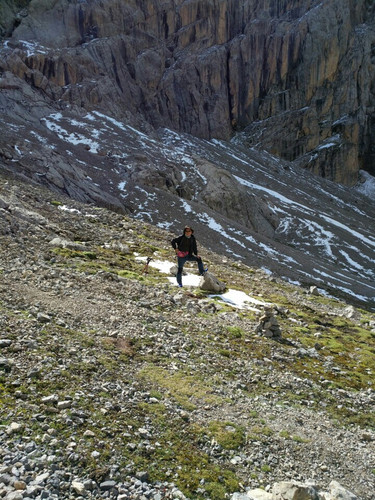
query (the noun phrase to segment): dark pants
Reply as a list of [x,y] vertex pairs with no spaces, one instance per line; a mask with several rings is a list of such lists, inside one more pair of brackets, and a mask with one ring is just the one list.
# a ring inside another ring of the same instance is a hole
[[184,264],[188,261],[192,261],[197,262],[198,266],[199,274],[203,275],[204,271],[204,269],[202,259],[192,255],[192,256],[181,257],[177,257],[178,263],[178,269],[176,277],[179,285],[182,285],[182,275]]

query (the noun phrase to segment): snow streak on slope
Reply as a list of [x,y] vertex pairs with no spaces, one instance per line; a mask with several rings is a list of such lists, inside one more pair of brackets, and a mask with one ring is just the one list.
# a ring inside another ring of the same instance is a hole
[[[134,126],[95,111],[80,116],[67,112],[52,113],[42,119],[40,127],[29,131],[9,122],[7,130],[23,136],[14,149],[14,169],[21,158],[24,165],[29,151],[33,149],[51,150],[58,155],[59,162],[30,163],[31,177],[51,179],[73,196],[90,195],[95,199],[101,193],[108,193],[121,206],[130,207],[133,217],[145,220],[177,234],[187,222],[196,226],[196,236],[201,244],[253,266],[258,266],[296,282],[337,291],[367,303],[375,300],[375,233],[372,201],[365,198],[359,193],[316,177],[266,153],[243,148],[238,142],[210,141],[202,140],[168,130],[161,130],[150,134],[137,130]],[[207,172],[200,167],[203,160],[229,173],[235,185],[266,204],[278,222],[273,237],[267,237],[245,224],[241,217],[231,219],[213,210],[203,202],[200,193],[208,184]],[[70,170],[58,165],[60,161],[71,166]]]

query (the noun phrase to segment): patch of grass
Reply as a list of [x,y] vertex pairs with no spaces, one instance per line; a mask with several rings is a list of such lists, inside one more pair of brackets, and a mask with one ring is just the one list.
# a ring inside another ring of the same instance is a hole
[[[60,258],[59,263],[64,264],[70,267],[74,267],[81,271],[93,273],[100,271],[115,273],[122,277],[143,281],[147,278],[142,273],[144,267],[144,263],[140,263],[135,260],[134,256],[124,252],[110,248],[96,247],[95,250],[87,251],[82,251],[64,248],[55,248],[51,251]],[[154,274],[158,272],[149,267],[149,274]]]
[[223,422],[219,421],[213,421],[209,423],[209,424],[205,432],[211,439],[213,438],[223,449],[230,450],[234,450],[238,449],[245,444],[246,440],[246,436],[244,427],[238,425],[228,421]]
[[222,402],[222,398],[212,394],[212,388],[209,382],[201,377],[189,375],[182,371],[171,373],[167,370],[158,366],[152,365],[148,365],[139,372],[138,376],[151,384],[157,384],[158,387],[163,388],[184,408],[188,410],[194,410],[197,403],[218,403]]
[[228,332],[232,338],[241,339],[245,337],[245,333],[240,327],[234,326],[228,326],[227,329]]
[[328,413],[330,413],[333,419],[335,419],[342,424],[347,425],[353,425],[358,426],[364,428],[370,428],[375,430],[375,414],[366,412],[362,412],[354,413],[353,409],[344,407],[338,408],[337,405],[332,405],[327,408]]
[[279,436],[285,439],[290,439],[290,437],[291,437],[289,432],[285,430],[281,431],[280,431],[279,435],[281,435]]
[[294,329],[297,334],[299,335],[303,335],[311,333],[309,328],[305,327],[295,327]]
[[303,438],[297,435],[293,435],[292,438],[293,441],[299,443],[306,443],[310,442],[310,440],[305,438]]
[[[375,373],[375,340],[370,329],[368,319],[361,324],[345,317],[329,316],[310,310],[304,306],[303,310],[289,313],[302,318],[308,325],[308,331],[306,326],[287,324],[288,338],[295,339],[307,349],[313,348],[319,343],[318,358],[307,356],[300,358],[293,356],[290,362],[284,360],[291,372],[304,376],[308,372],[310,377],[318,382],[322,377],[331,381],[334,386],[346,389],[366,389],[374,385],[373,373]],[[320,332],[318,337],[314,336],[314,332]]]
[[225,357],[229,358],[231,357],[233,353],[229,350],[225,349],[219,349],[219,351],[218,351],[220,355]]
[[121,277],[129,279],[133,279],[141,281],[144,281],[145,278],[143,276],[136,272],[128,270],[121,270],[116,273]]
[[250,432],[247,437],[248,442],[249,441],[267,441],[269,437],[270,437],[274,434],[273,430],[266,426],[253,426]]

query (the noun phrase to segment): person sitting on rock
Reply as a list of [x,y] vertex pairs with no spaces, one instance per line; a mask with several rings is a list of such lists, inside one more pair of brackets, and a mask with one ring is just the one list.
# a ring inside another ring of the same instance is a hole
[[177,257],[178,264],[178,268],[176,277],[177,281],[179,287],[182,287],[182,275],[184,264],[188,261],[193,261],[197,262],[198,266],[199,273],[202,277],[207,271],[204,267],[201,257],[198,255],[196,239],[194,235],[194,230],[189,226],[185,226],[184,230],[182,235],[176,238],[171,241],[172,246],[175,250]]

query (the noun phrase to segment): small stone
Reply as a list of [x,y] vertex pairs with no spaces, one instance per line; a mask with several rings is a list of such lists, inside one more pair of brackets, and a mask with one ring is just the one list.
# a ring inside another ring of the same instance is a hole
[[8,373],[9,372],[11,371],[11,365],[10,361],[6,358],[0,358],[0,370],[2,370]]
[[57,404],[57,408],[60,409],[66,409],[71,407],[72,405],[72,401],[59,401]]
[[7,428],[5,432],[9,435],[19,432],[23,429],[23,425],[18,423],[14,423],[16,422],[12,423],[7,427]]
[[8,474],[5,473],[0,475],[0,483],[2,483],[6,485],[8,485],[10,484],[12,480],[12,476],[11,476]]
[[108,491],[115,487],[116,486],[116,482],[112,480],[108,480],[100,484],[100,489],[103,491]]
[[138,431],[138,433],[142,436],[148,436],[149,434],[150,433],[146,430],[148,429],[143,428],[139,428]]
[[15,489],[16,490],[25,490],[27,486],[25,482],[24,481],[16,480],[15,482],[14,480],[13,486]]
[[37,368],[34,367],[28,374],[28,378],[39,378],[41,375],[41,370]]
[[147,482],[149,478],[149,475],[147,471],[138,471],[140,472],[136,472],[136,478],[138,479],[142,482]]
[[37,316],[37,320],[42,323],[47,323],[51,321],[51,317],[46,314],[42,313],[38,313]]
[[50,473],[48,472],[41,474],[37,476],[33,482],[35,484],[39,485],[43,483],[47,480],[50,475]]
[[76,481],[73,481],[71,485],[72,488],[77,494],[82,495],[85,491],[86,489],[84,484],[80,482]]
[[42,403],[52,403],[57,402],[58,399],[56,395],[52,395],[44,397],[41,400]]
[[23,493],[19,491],[14,491],[12,492],[7,494],[6,496],[6,500],[23,500]]
[[93,431],[89,430],[88,430],[82,435],[85,437],[95,437],[95,433]]
[[1,339],[0,342],[0,348],[5,348],[9,347],[12,343],[13,342],[9,339]]

